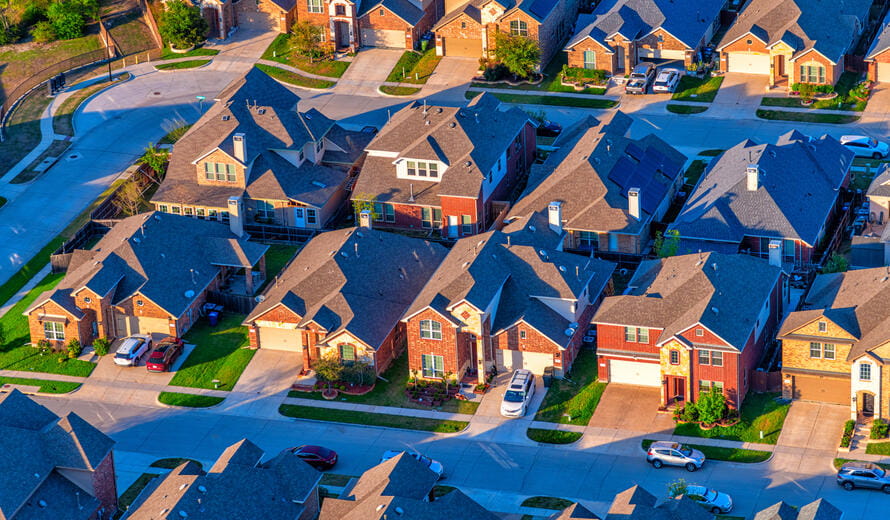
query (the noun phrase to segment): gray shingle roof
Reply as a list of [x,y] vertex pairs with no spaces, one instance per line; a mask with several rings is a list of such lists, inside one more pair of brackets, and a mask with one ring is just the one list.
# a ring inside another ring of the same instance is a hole
[[[647,208],[657,207],[669,195],[672,182],[682,171],[686,157],[659,138],[651,134],[641,139],[631,139],[626,136],[633,120],[622,112],[614,111],[597,119],[589,116],[561,135],[553,144],[560,149],[550,155],[544,163],[533,165],[526,189],[511,211],[511,215],[523,215],[533,211],[545,210],[551,201],[561,201],[564,228],[574,230],[636,234],[647,229],[652,216],[642,209],[640,221],[629,215],[627,192],[630,187],[644,188],[646,184],[652,189],[643,189],[641,195]],[[619,169],[626,178],[640,178],[645,185],[623,186],[614,181]]]
[[363,0],[359,8],[358,17],[364,16],[379,7],[384,7],[412,26],[420,22],[424,14],[424,12],[419,4],[408,0]]
[[842,512],[824,499],[819,499],[799,508],[794,508],[783,501],[775,504],[759,512],[755,515],[754,520],[839,520],[843,516]]
[[452,21],[464,14],[479,23],[481,23],[481,14],[480,7],[486,0],[471,0],[447,13],[434,24],[432,30],[435,31],[445,26]]
[[401,158],[442,161],[448,168],[440,174],[439,183],[413,179],[397,179],[392,157],[367,156],[354,189],[354,193],[371,194],[377,201],[406,203],[410,200],[412,184],[416,204],[439,205],[439,196],[480,197],[483,181],[513,140],[529,120],[526,113],[515,107],[502,111],[498,100],[489,94],[483,94],[471,100],[466,107],[425,106],[422,102],[413,102],[393,116],[366,148],[370,151],[396,153]]
[[[54,470],[47,477],[33,492],[28,499],[16,513],[13,517],[3,516],[15,520],[86,520],[92,518],[101,504],[98,499],[85,492],[81,487]],[[46,504],[45,507],[41,507],[41,503]]]
[[796,520],[797,516],[797,509],[782,501],[780,502],[760,511],[755,515],[754,520]]
[[[810,245],[815,245],[818,236],[835,204],[840,188],[847,176],[854,154],[829,135],[814,139],[795,131],[781,136],[776,144],[757,144],[749,139],[729,149],[710,163],[670,229],[677,230],[684,239],[722,241],[739,243],[746,236],[801,240]],[[746,168],[753,163],[760,169],[759,186],[755,192],[747,189]]]
[[[138,292],[178,318],[202,291],[218,274],[221,266],[249,267],[255,265],[265,253],[267,246],[236,237],[225,224],[176,215],[156,212],[149,212],[124,219],[113,227],[86,255],[78,255],[78,265],[72,262],[66,275],[56,288],[38,297],[25,313],[29,313],[49,298],[55,301],[67,298],[69,305],[73,305],[71,293],[87,286],[102,296],[114,290],[112,301],[116,304]],[[195,294],[185,295],[190,289]]]
[[890,12],[888,12],[880,23],[880,27],[872,42],[866,54],[866,59],[871,59],[890,48]]
[[556,513],[549,518],[549,520],[582,520],[580,519],[589,520],[600,520],[600,517],[599,517],[590,511],[584,506],[578,503],[573,503],[572,505],[565,509],[560,513]]
[[735,41],[750,32],[769,45],[782,41],[795,50],[793,58],[811,49],[815,49],[833,62],[837,63],[855,41],[866,21],[872,0],[751,0],[742,10],[719,44],[719,49]]
[[726,255],[715,253],[705,253],[701,256],[694,254],[642,262],[628,285],[628,290],[622,295],[605,298],[593,319],[594,323],[630,325],[664,329],[657,340],[661,342],[694,325],[700,323],[741,351],[755,326],[760,312],[779,279],[782,269],[769,265],[767,261],[744,255]]
[[384,231],[354,228],[350,228],[319,234],[306,244],[277,280],[265,291],[265,300],[255,308],[245,322],[251,322],[280,303],[300,316],[304,325],[314,320],[328,331],[329,337],[345,329],[374,349],[379,347],[432,274],[446,256],[447,250],[441,245]]
[[890,168],[885,164],[880,167],[880,168],[874,179],[871,182],[867,191],[867,195],[881,197],[890,197]]
[[576,32],[565,48],[570,48],[589,36],[607,48],[611,49],[604,39],[617,33],[631,40],[640,39],[660,27],[687,45],[688,50],[696,48],[718,16],[726,0],[698,0],[694,1],[652,0],[603,0],[591,15],[580,15],[576,24]]

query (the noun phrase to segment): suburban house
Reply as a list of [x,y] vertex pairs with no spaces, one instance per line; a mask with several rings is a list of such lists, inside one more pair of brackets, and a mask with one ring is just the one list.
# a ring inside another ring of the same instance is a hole
[[527,37],[538,42],[541,50],[541,64],[545,65],[560,51],[563,41],[571,34],[578,10],[578,0],[470,0],[464,3],[459,0],[445,0],[445,16],[432,28],[436,35],[436,53],[441,56],[460,56],[477,58],[492,55],[496,44],[496,33],[501,32],[516,36]]
[[347,197],[347,184],[353,180],[349,172],[370,139],[370,134],[347,131],[315,109],[304,112],[297,111],[298,96],[258,69],[252,69],[246,75],[230,84],[220,95],[219,99],[174,146],[165,178],[152,199],[152,203],[158,211],[208,220],[228,221],[236,212],[245,225],[265,224],[315,230],[321,229],[341,208]]
[[866,193],[868,202],[867,215],[858,216],[854,222],[854,236],[852,236],[850,266],[859,268],[885,266],[890,265],[890,226],[887,225],[890,218],[890,169],[883,165],[872,180]]
[[782,363],[783,391],[788,398],[836,403],[850,406],[852,416],[890,418],[890,327],[890,318],[886,311],[890,296],[890,280],[886,266],[817,276],[801,305],[801,310],[791,313],[782,325],[778,337],[782,343]]
[[248,519],[315,520],[320,510],[319,484],[323,474],[287,450],[264,462],[264,451],[248,440],[243,439],[225,450],[209,470],[205,471],[196,461],[188,460],[162,477],[157,475],[137,497],[121,520],[180,520],[186,518],[200,520],[223,519]]
[[777,503],[757,513],[753,520],[842,520],[844,517],[844,513],[825,499],[821,498],[799,507],[792,506],[783,501]]
[[889,11],[880,23],[878,31],[873,40],[871,45],[866,54],[865,60],[868,65],[868,79],[873,82],[890,83],[890,49],[890,13]]
[[66,275],[55,288],[40,295],[25,311],[29,323],[31,342],[35,344],[44,340],[61,345],[75,338],[83,345],[90,345],[97,336],[112,339],[135,334],[158,333],[181,337],[200,317],[209,293],[220,291],[252,296],[265,279],[265,253],[269,246],[247,241],[247,237],[239,237],[222,224],[156,212],[149,212],[124,219],[112,227],[91,250],[74,250]]
[[872,0],[749,0],[717,46],[723,71],[755,74],[768,76],[768,86],[789,87],[795,83],[835,84],[845,70],[845,56],[856,43],[866,25]]
[[661,388],[662,406],[690,401],[695,402],[700,393],[715,387],[723,391],[729,405],[738,408],[750,387],[750,374],[761,360],[766,346],[771,343],[783,314],[783,307],[787,299],[785,277],[781,268],[751,256],[703,253],[643,261],[628,284],[628,288],[622,295],[605,298],[593,319],[597,329],[597,348],[599,381]]
[[[260,297],[262,301],[245,320],[252,347],[301,352],[303,369],[307,371],[318,358],[332,356],[344,362],[366,361],[381,374],[405,349],[405,327],[400,318],[448,253],[442,245],[369,228],[369,221],[365,227],[344,229],[319,234],[306,245]],[[370,215],[366,212],[363,219],[370,221]]]
[[337,498],[329,497],[324,500],[319,520],[385,520],[404,517],[413,520],[459,519],[464,520],[496,520],[501,517],[488,511],[460,490],[455,488],[443,496],[437,497],[434,491],[439,476],[426,465],[404,452],[367,470],[357,480],[353,480]]
[[701,60],[701,51],[710,41],[720,25],[720,13],[727,0],[668,1],[652,0],[602,0],[592,13],[580,15],[576,25],[576,31],[564,49],[568,56],[568,65],[572,67],[604,70],[610,75],[629,73],[638,62],[654,59],[663,60],[681,60],[686,67]]
[[10,520],[53,519],[80,520],[109,520],[118,508],[113,450],[114,441],[72,411],[62,418],[17,390],[0,394],[0,429],[4,443],[4,484],[0,498],[0,517]]
[[716,517],[691,499],[683,495],[672,498],[659,499],[638,485],[634,486],[614,496],[604,520],[694,520],[712,520]]
[[853,153],[829,135],[814,139],[795,130],[779,137],[775,144],[758,144],[748,138],[713,159],[692,191],[675,221],[668,229],[680,234],[679,252],[714,251],[729,253],[743,252],[763,257],[780,254],[782,262],[805,268],[812,264],[814,250],[827,235],[829,222],[840,209],[842,190],[849,186]]
[[463,107],[428,106],[425,102],[413,102],[395,114],[368,145],[360,174],[353,190],[353,203],[373,203],[374,227],[435,232],[445,237],[456,238],[483,232],[507,206],[519,178],[527,173],[536,155],[535,127],[525,112],[517,108],[500,111],[500,102],[492,94],[481,94]]
[[561,251],[560,236],[549,227],[546,213],[537,213],[515,220],[502,231],[493,231],[459,240],[402,319],[407,324],[409,369],[416,370],[422,378],[432,379],[472,377],[481,383],[493,368],[502,373],[525,367],[540,375],[550,366],[558,378],[569,372],[588,330],[588,323],[602,297],[612,291],[611,277],[615,267],[613,263]]
[[627,138],[633,119],[622,112],[613,111],[596,118],[588,116],[561,134],[552,145],[557,148],[544,163],[533,165],[526,189],[511,211],[512,216],[547,210],[550,223],[558,233],[564,233],[563,248],[572,250],[642,255],[649,241],[651,223],[663,218],[683,181],[683,168],[687,158],[657,136],[650,134],[640,139]]

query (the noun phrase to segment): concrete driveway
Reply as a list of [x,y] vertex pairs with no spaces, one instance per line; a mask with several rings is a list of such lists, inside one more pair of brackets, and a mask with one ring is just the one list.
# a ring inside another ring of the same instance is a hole
[[727,73],[709,112],[715,108],[725,110],[749,110],[754,111],[760,104],[762,98],[767,92],[768,76],[764,75],[736,73]]
[[625,430],[644,433],[672,433],[674,425],[670,415],[657,413],[657,409],[660,405],[660,390],[656,388],[610,383],[606,388],[588,426],[608,429]]
[[776,446],[803,448],[810,450],[836,451],[840,438],[844,422],[850,419],[850,411],[849,406],[823,403],[800,401],[793,401]]
[[355,57],[349,67],[334,87],[333,92],[337,94],[369,96],[379,96],[377,89],[385,80],[404,52],[403,50],[373,48],[361,50]]
[[240,377],[230,395],[223,404],[221,412],[245,416],[254,416],[265,413],[276,412],[278,408],[303,366],[302,353],[264,349],[259,349]]
[[479,67],[478,59],[473,58],[455,57],[446,56],[442,58],[432,75],[428,80],[421,93],[424,96],[436,94],[438,102],[453,101],[460,103],[465,103],[464,94],[472,79],[478,71]]

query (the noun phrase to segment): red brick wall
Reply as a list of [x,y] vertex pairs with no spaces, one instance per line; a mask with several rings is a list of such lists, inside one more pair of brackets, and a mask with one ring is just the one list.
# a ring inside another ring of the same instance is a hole
[[584,68],[584,51],[593,51],[596,55],[596,68],[604,70],[609,74],[614,74],[616,70],[620,68],[617,62],[617,55],[608,51],[600,43],[588,38],[566,51],[569,67]]
[[[421,376],[422,368],[422,355],[426,354],[439,355],[443,356],[445,371],[453,373],[456,377],[461,378],[460,370],[470,358],[470,346],[468,334],[461,333],[439,314],[434,311],[427,309],[410,318],[406,324],[406,331],[409,361],[409,370],[416,370]],[[420,321],[427,319],[435,320],[442,324],[442,340],[420,339]]]
[[[119,313],[131,316],[158,318],[167,318],[173,326],[170,330],[171,335],[175,333],[176,322],[176,318],[150,300],[138,293],[123,301],[117,306]],[[142,300],[143,306],[136,305],[136,300]],[[116,336],[122,336],[121,331],[116,331]]]
[[616,325],[597,325],[597,342],[598,346],[605,349],[626,351],[630,353],[636,352],[645,353],[659,353],[659,348],[655,346],[656,341],[662,329],[649,329],[649,343],[625,342],[624,327]]
[[[458,224],[458,232],[459,236],[464,236],[464,232],[460,229],[461,215],[470,215],[472,222],[477,223],[486,221],[482,209],[482,203],[480,199],[474,199],[458,197],[450,197],[442,196],[440,198],[443,220],[447,227],[449,216],[456,216]],[[484,229],[478,229],[479,226],[474,226],[475,230],[472,234],[484,231]]]
[[[115,468],[113,452],[110,452],[96,468],[92,475],[92,483],[96,498],[101,502],[101,506],[106,512],[111,513],[116,512],[118,504],[117,499],[118,497],[115,478]],[[103,518],[108,518],[108,515]]]
[[[660,29],[636,41],[637,48],[664,50],[683,50],[688,52],[684,61],[685,66],[691,64],[694,53],[685,44],[674,37],[666,31]],[[659,42],[659,36],[663,40]]]
[[[736,345],[730,345],[725,341],[705,327],[697,326],[693,326],[681,332],[679,335],[693,343],[711,345],[729,347],[739,347]],[[704,335],[700,336],[696,335],[696,329],[701,329]],[[727,311],[731,311],[728,308]]]
[[839,79],[844,68],[843,57],[836,66],[816,51],[812,50],[797,57],[793,61],[788,63],[786,70],[788,74],[790,84],[801,82],[800,75],[800,66],[805,63],[814,62],[821,64],[825,67],[825,83],[834,85]]
[[877,72],[878,64],[885,64],[890,63],[890,50],[881,53],[875,56],[872,61],[868,63],[868,79],[871,81],[877,81]]
[[700,380],[717,381],[724,382],[724,394],[726,395],[728,404],[736,408],[740,403],[738,383],[739,365],[739,354],[727,352],[723,352],[723,366],[719,367],[699,364],[699,354],[698,349],[693,351],[692,369],[691,373],[692,377],[692,394],[697,398],[699,394],[699,384]]
[[261,348],[262,346],[259,342],[258,336],[254,325],[256,321],[266,321],[298,324],[302,318],[287,308],[279,305],[256,317],[249,328],[249,339],[251,348]]
[[317,485],[312,491],[311,495],[304,504],[304,512],[295,520],[313,520],[319,517],[320,505],[320,500]]
[[384,341],[376,350],[376,369],[378,374],[382,373],[391,365],[392,361],[399,357],[405,349],[406,345],[406,324],[400,321],[392,330]]
[[[387,30],[399,30],[405,32],[405,49],[414,49],[414,42],[419,39],[419,34],[415,34],[415,29],[388,9],[381,6],[377,6],[359,19],[359,27],[362,29]],[[380,13],[382,10],[384,14],[381,17]]]
[[[751,35],[745,35],[740,38],[723,49],[721,57],[721,62],[720,66],[722,70],[726,71],[728,67],[728,53],[735,52],[746,52],[769,53],[765,43]],[[752,43],[749,45],[747,40],[751,40]]]
[[[436,37],[439,45],[441,48],[443,38],[451,39],[451,38],[464,40],[469,39],[483,39],[484,36],[483,25],[474,20],[465,14],[462,14],[447,24],[436,29]],[[466,28],[462,28],[462,24],[465,24]]]
[[44,324],[37,318],[45,314],[56,316],[65,316],[69,318],[64,325],[64,343],[66,344],[72,339],[77,339],[84,345],[88,345],[92,336],[91,329],[91,321],[84,320],[80,321],[75,320],[71,314],[54,302],[48,301],[42,305],[33,309],[28,318],[31,342],[35,344],[41,340],[45,339]]

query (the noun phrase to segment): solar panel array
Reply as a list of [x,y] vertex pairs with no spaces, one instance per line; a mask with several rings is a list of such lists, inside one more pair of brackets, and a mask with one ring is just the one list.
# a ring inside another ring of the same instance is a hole
[[647,213],[652,214],[664,197],[672,183],[679,175],[680,169],[675,167],[664,154],[652,147],[648,147],[644,150],[635,143],[629,142],[625,149],[625,153],[618,159],[607,178],[620,187],[622,196],[627,197],[628,189],[639,188],[641,192],[641,207]]

